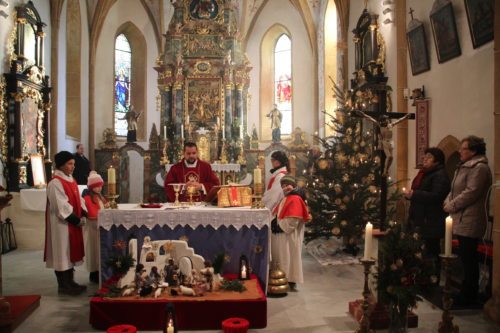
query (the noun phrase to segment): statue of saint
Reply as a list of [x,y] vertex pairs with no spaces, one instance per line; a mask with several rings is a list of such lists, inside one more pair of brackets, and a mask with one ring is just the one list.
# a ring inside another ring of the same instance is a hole
[[136,113],[133,106],[131,105],[125,115],[121,120],[126,120],[128,124],[127,141],[128,142],[135,142],[138,140],[136,139],[137,127],[138,127],[137,122],[142,113],[142,111],[138,113]]
[[281,126],[282,118],[283,118],[282,114],[278,109],[276,104],[274,104],[274,106],[272,110],[267,114],[267,117],[270,118],[271,122],[272,136],[272,142],[275,143],[279,143],[281,140]]

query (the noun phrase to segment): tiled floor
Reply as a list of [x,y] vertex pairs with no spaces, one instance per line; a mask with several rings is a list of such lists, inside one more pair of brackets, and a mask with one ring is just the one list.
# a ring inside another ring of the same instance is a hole
[[[280,332],[295,333],[301,332],[309,333],[354,332],[357,326],[347,311],[349,301],[360,297],[362,285],[361,266],[334,266],[322,267],[308,255],[304,254],[305,285],[299,285],[299,292],[289,293],[287,297],[268,299],[268,325],[266,329],[250,330],[250,332],[276,333]],[[41,306],[18,328],[15,332],[98,332],[88,324],[89,308],[89,295],[83,295],[77,297],[57,296],[55,277],[53,271],[44,268],[41,251],[14,251],[3,256],[3,286],[5,295],[24,294],[42,294]],[[455,311],[455,323],[459,325],[461,333],[474,332],[488,333],[499,332],[500,328],[484,317],[482,311]],[[419,328],[409,330],[416,333],[436,332],[441,313],[438,309],[434,309],[429,303],[423,302],[416,311],[419,315]],[[86,282],[88,275],[84,268],[78,268],[76,278],[79,283]],[[89,285],[89,290],[87,294],[91,294],[96,289],[95,285]],[[221,332],[219,331],[197,331],[201,332]]]

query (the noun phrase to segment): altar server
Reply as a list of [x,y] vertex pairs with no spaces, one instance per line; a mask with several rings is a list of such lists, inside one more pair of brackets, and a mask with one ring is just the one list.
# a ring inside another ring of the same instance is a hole
[[195,187],[198,195],[194,196],[193,200],[203,201],[204,197],[210,190],[214,186],[220,185],[220,181],[216,175],[212,170],[210,164],[199,159],[198,156],[197,145],[192,142],[186,142],[184,145],[184,158],[178,163],[172,166],[165,178],[164,185],[168,201],[172,203],[175,199],[175,193],[172,186],[169,184],[180,183],[184,183],[185,185],[179,198],[182,201],[187,201],[186,189],[190,186]]
[[75,162],[73,154],[67,151],[61,151],[54,156],[56,168],[54,175],[47,187],[46,232],[44,259],[47,268],[54,268],[58,283],[58,292],[62,294],[77,295],[83,292],[87,287],[77,284],[74,280],[74,266],[83,264],[84,252],[84,246],[82,228],[86,214],[86,208],[84,200],[79,194],[78,186],[72,175],[74,168]]
[[109,208],[109,204],[105,197],[101,193],[104,182],[101,176],[95,171],[91,171],[88,178],[87,185],[88,190],[83,196],[88,212],[87,223],[84,228],[86,236],[85,243],[85,252],[86,256],[85,258],[87,269],[90,272],[89,277],[90,282],[99,283],[99,237],[97,220],[100,209]]
[[271,237],[271,260],[274,264],[278,263],[279,267],[282,268],[282,261],[280,249],[286,246],[286,238],[282,231],[278,226],[275,211],[275,209],[283,198],[284,196],[280,181],[289,171],[289,161],[287,155],[281,151],[274,151],[271,155],[271,163],[273,168],[270,170],[271,174],[266,186],[266,190],[263,196],[262,201],[269,210],[274,213],[272,217],[271,228],[272,232]]
[[279,249],[280,255],[280,267],[285,273],[288,279],[291,291],[296,291],[296,283],[303,283],[302,256],[301,256],[304,234],[305,222],[311,221],[311,216],[304,201],[304,197],[303,190],[297,187],[296,179],[291,176],[283,176],[280,181],[284,197],[276,208],[277,219],[279,227],[283,232],[285,239],[284,246]]

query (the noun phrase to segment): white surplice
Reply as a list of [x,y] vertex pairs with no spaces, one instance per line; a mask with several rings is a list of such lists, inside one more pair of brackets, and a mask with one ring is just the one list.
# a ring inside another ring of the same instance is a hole
[[[46,226],[46,240],[45,244],[46,250],[46,268],[52,268],[57,271],[65,271],[83,263],[83,261],[72,263],[70,259],[70,247],[69,240],[68,223],[65,219],[73,213],[73,206],[69,203],[62,184],[56,177],[48,183],[47,190],[47,197],[48,201],[46,214],[48,219]],[[74,177],[65,175],[62,171],[56,170],[54,174],[68,181],[74,181]],[[80,195],[81,209],[86,211],[86,206],[83,198]]]

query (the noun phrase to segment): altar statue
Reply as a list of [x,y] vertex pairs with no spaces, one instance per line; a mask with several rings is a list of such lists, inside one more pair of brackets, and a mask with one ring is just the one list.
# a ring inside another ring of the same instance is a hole
[[267,114],[267,117],[271,119],[272,139],[273,143],[279,143],[281,140],[281,124],[283,116],[281,112],[278,109],[276,104],[274,104],[274,106],[272,110]]

